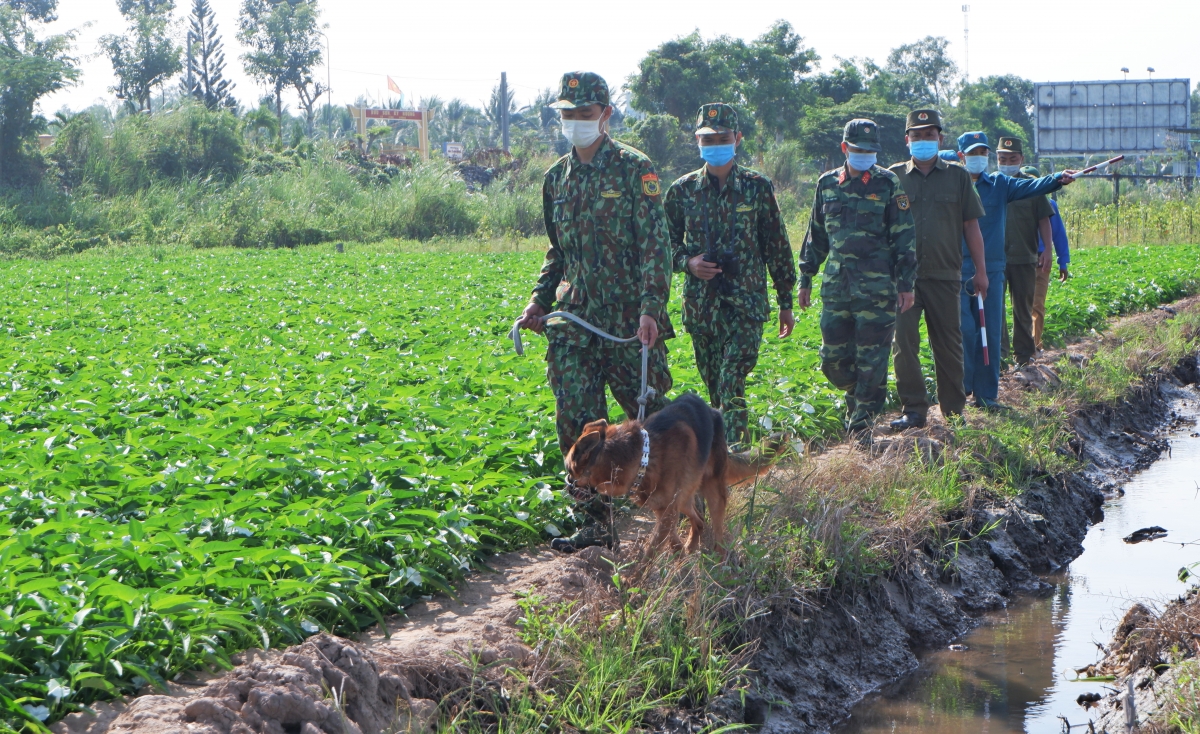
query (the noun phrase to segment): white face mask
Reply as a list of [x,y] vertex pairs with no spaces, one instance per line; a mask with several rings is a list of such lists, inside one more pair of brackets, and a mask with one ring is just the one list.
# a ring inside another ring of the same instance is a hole
[[596,141],[600,136],[600,120],[573,120],[561,119],[561,127],[563,136],[577,148],[586,148]]
[[1021,165],[998,165],[999,172],[1007,176],[1015,177],[1020,173]]

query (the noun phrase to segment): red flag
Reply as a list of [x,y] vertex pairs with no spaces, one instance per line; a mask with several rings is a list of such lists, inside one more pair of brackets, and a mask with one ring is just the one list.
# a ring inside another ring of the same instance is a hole
[[387,83],[389,91],[402,96],[402,92],[398,85],[394,82],[389,75],[387,78]]

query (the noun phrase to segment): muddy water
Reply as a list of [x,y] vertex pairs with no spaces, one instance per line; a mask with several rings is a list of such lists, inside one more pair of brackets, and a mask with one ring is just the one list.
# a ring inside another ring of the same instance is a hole
[[[1085,724],[1092,715],[1075,701],[1084,692],[1103,692],[1102,683],[1074,681],[1074,670],[1101,659],[1097,643],[1107,644],[1118,619],[1133,601],[1164,602],[1179,595],[1186,588],[1177,578],[1178,569],[1200,559],[1200,544],[1182,547],[1179,542],[1200,541],[1200,437],[1191,435],[1199,430],[1192,425],[1171,435],[1171,456],[1165,456],[1125,486],[1125,495],[1106,503],[1104,520],[1091,528],[1084,542],[1084,553],[1065,570],[1045,579],[1056,587],[1050,597],[1016,602],[1006,611],[993,615],[961,643],[967,650],[943,650],[925,656],[920,669],[887,695],[872,697],[857,707],[838,734],[1019,734],[1047,734],[1063,732],[1063,716],[1072,725]],[[1121,539],[1136,530],[1156,524],[1169,530],[1167,538],[1130,545]],[[1193,400],[1174,408],[1186,416],[1200,417],[1200,406]]]

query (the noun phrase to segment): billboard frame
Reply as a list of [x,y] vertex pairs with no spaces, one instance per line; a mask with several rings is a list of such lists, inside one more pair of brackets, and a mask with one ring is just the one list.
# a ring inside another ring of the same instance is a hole
[[[1164,78],[1160,79],[1039,82],[1034,83],[1034,150],[1041,158],[1085,158],[1093,155],[1122,153],[1132,156],[1164,155],[1172,153],[1166,142],[1175,128],[1190,127],[1192,89],[1189,78]],[[1190,156],[1191,143],[1185,138],[1181,152]],[[1055,135],[1055,143],[1044,150],[1048,134]],[[1068,104],[1056,104],[1064,91],[1068,96]],[[1184,86],[1182,95],[1175,94],[1180,84]],[[1061,142],[1064,133],[1069,137],[1066,143]]]

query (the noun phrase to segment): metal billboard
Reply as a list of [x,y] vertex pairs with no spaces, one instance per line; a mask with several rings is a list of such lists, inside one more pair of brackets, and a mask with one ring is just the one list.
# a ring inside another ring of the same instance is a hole
[[1190,120],[1190,79],[1137,80],[1036,83],[1036,150],[1040,156],[1083,156],[1105,153],[1147,154],[1165,151],[1172,147],[1171,129],[1188,127]]

